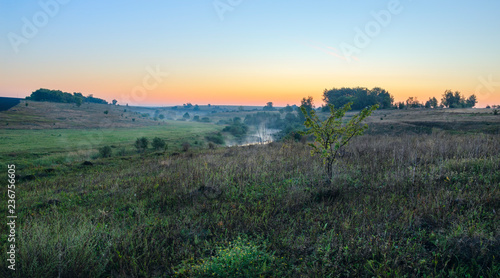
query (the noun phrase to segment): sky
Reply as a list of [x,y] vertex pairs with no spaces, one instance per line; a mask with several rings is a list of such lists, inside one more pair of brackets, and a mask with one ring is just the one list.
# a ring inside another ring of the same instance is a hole
[[231,105],[264,105],[270,101],[276,106],[299,104],[302,97],[313,96],[316,107],[322,105],[322,94],[325,89],[345,87],[382,87],[393,95],[396,101],[403,101],[412,96],[423,102],[432,97],[440,98],[445,90],[460,91],[465,97],[475,93],[478,99],[477,108],[500,103],[500,1],[486,0],[473,1],[457,0],[432,1],[416,0],[359,1],[351,0],[323,1],[265,0],[141,1],[52,0],[26,1],[0,0],[0,97],[26,97],[39,88],[55,89],[67,92],[79,92],[108,100],[117,99],[119,104],[165,106],[185,103]]

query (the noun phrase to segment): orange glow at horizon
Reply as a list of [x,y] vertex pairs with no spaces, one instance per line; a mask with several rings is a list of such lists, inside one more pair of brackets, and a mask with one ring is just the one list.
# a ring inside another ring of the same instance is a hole
[[[241,76],[231,76],[223,79],[217,76],[199,78],[199,76],[170,76],[150,90],[146,90],[146,94],[140,98],[133,98],[133,89],[142,84],[141,74],[136,73],[134,78],[118,74],[103,76],[97,74],[74,77],[58,78],[51,76],[39,76],[30,80],[40,86],[27,88],[22,78],[8,80],[11,84],[3,90],[14,92],[13,97],[22,97],[29,96],[31,92],[39,88],[56,89],[71,93],[80,92],[86,95],[92,94],[97,97],[110,101],[116,98],[120,104],[159,106],[179,105],[190,102],[194,104],[235,105],[263,106],[270,101],[276,106],[299,104],[303,97],[313,96],[315,107],[323,105],[322,96],[324,89],[347,87],[365,87],[370,89],[374,87],[380,87],[388,91],[394,98],[395,102],[404,101],[409,97],[416,97],[418,101],[425,102],[431,97],[435,97],[440,101],[444,90],[460,91],[465,97],[475,94],[478,99],[477,107],[500,104],[500,91],[490,91],[485,87],[481,88],[475,80],[469,81],[456,82],[453,87],[447,86],[447,82],[436,79],[426,79],[383,77],[366,75],[362,76],[345,76],[334,78],[323,76],[286,76],[282,74],[274,76],[256,76],[252,78],[245,78]],[[365,82],[360,82],[360,77]]]

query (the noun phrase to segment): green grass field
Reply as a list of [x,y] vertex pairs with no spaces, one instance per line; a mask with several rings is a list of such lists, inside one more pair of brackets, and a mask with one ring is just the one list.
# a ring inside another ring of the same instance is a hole
[[222,129],[215,125],[190,122],[164,121],[160,125],[141,127],[123,128],[85,129],[60,129],[24,130],[0,129],[0,138],[2,142],[0,146],[0,160],[15,162],[25,165],[34,165],[41,164],[47,166],[65,161],[82,160],[87,160],[97,153],[98,148],[106,145],[110,145],[117,149],[125,148],[126,152],[130,153],[134,150],[133,143],[139,137],[147,137],[150,141],[155,137],[159,137],[165,140],[172,151],[178,151],[183,142],[188,142],[195,147],[204,144],[204,135]]
[[[499,121],[489,114],[472,111],[377,111],[370,119],[371,132],[354,139],[334,166],[334,177],[331,183],[325,181],[325,170],[319,157],[311,157],[309,145],[293,141],[276,142],[266,145],[209,148],[204,135],[222,129],[218,125],[175,121],[141,127],[97,129],[86,129],[0,130],[2,171],[7,174],[7,164],[16,164],[16,247],[16,272],[8,271],[7,252],[0,255],[0,277],[497,277],[500,271],[500,138],[498,131]],[[148,150],[139,154],[133,146],[135,139],[144,136],[148,138],[161,137],[170,145],[168,151]],[[0,228],[0,247],[7,251],[9,246],[7,224]],[[97,147],[112,145],[112,157],[98,158]],[[181,143],[188,141],[193,147],[187,151],[181,151]],[[0,213],[6,216],[8,208],[0,205]],[[92,165],[82,165],[83,160],[91,161]]]

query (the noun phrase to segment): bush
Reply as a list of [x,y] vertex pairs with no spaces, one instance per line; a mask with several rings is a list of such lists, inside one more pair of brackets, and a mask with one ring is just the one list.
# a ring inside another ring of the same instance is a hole
[[185,142],[182,144],[182,148],[184,152],[187,152],[189,150],[190,146],[191,145],[187,142]]
[[207,141],[212,142],[216,144],[220,144],[220,145],[224,144],[224,139],[221,133],[219,132],[217,133],[208,135],[205,137]]
[[228,132],[232,134],[233,136],[238,137],[242,137],[246,134],[248,130],[248,126],[247,125],[242,123],[239,121],[235,121],[234,123],[228,126],[226,126],[223,130],[224,132]]
[[143,138],[137,138],[136,143],[135,141],[135,146],[139,152],[144,151],[147,149],[149,142],[147,138],[145,137],[141,137]]
[[102,158],[111,157],[112,153],[112,150],[110,146],[105,146],[99,149],[99,153]]
[[105,109],[104,114],[108,114],[109,112],[110,111],[106,110]]
[[200,264],[182,267],[178,274],[185,275],[192,277],[270,277],[277,274],[279,260],[274,255],[274,253],[269,253],[265,251],[265,246],[260,246],[244,238],[239,237],[233,242],[229,242],[228,246],[222,246],[217,248],[216,255],[206,260],[202,260]]
[[152,146],[155,150],[159,150],[164,148],[166,144],[166,142],[162,139],[158,137],[155,137],[152,142]]

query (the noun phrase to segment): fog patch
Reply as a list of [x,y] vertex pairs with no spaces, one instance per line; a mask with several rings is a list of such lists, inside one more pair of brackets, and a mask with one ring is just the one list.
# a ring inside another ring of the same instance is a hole
[[257,129],[253,130],[250,134],[238,140],[227,141],[226,146],[244,146],[260,144],[267,144],[273,142],[275,139],[275,135],[281,131],[280,129],[265,128],[265,125],[260,125]]

